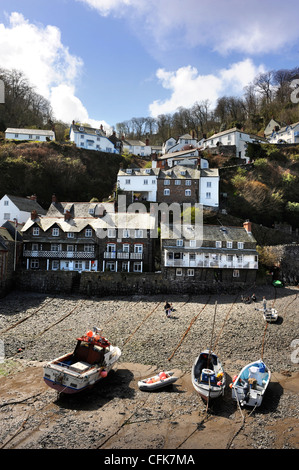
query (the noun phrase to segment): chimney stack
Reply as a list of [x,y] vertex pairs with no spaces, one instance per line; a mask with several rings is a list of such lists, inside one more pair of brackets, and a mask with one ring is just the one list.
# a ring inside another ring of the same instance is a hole
[[31,200],[36,201],[37,199],[37,198],[36,194],[32,195],[28,198]]
[[64,219],[65,221],[69,221],[72,217],[70,211],[66,210],[64,215]]
[[36,210],[32,210],[34,211],[31,211],[31,220],[36,220],[38,218],[38,214]]
[[52,203],[56,204],[58,202],[57,199],[57,198],[55,194],[53,194],[52,197]]
[[251,233],[252,229],[252,225],[250,221],[248,220],[244,222],[243,225],[243,226],[247,232],[247,233]]

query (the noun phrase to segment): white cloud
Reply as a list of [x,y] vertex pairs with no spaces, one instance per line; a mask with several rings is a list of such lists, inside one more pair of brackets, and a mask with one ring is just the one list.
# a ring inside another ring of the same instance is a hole
[[49,25],[31,24],[21,13],[13,12],[9,17],[9,25],[0,24],[0,64],[9,70],[16,69],[22,71],[28,79],[31,85],[35,87],[36,91],[50,101],[56,119],[68,122],[77,119],[86,122],[90,121],[87,110],[76,95],[75,84],[79,77],[83,66],[82,59],[70,53],[68,48],[62,44],[60,31],[57,27]]
[[169,99],[163,101],[157,100],[150,104],[149,108],[151,116],[156,117],[160,114],[165,114],[172,113],[179,107],[189,108],[196,102],[207,100],[214,106],[218,98],[226,94],[230,95],[241,95],[244,87],[250,83],[258,73],[264,72],[263,66],[256,67],[249,58],[243,61],[233,64],[228,69],[221,69],[218,74],[200,75],[195,67],[188,66],[179,68],[176,72],[169,72],[159,68],[156,75],[164,88],[171,90],[171,95]]
[[299,32],[297,21],[298,4],[297,0],[288,0],[287,5],[282,5],[280,0],[248,0],[185,0],[183,4],[180,0],[77,0],[94,8],[102,15],[111,15],[122,17],[131,24],[132,28],[140,38],[147,32],[147,42],[150,48],[154,46],[166,50],[178,40],[186,46],[207,46],[223,55],[232,52],[239,52],[250,54],[281,52],[281,48],[294,43],[299,37]]

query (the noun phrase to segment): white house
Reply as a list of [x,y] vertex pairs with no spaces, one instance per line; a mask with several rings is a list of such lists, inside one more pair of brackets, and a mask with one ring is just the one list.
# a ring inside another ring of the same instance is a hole
[[280,144],[278,143],[286,144],[290,143],[294,144],[299,143],[299,122],[296,123],[283,127],[276,131],[274,130],[269,138],[269,143],[274,144]]
[[13,221],[15,218],[19,224],[24,224],[28,219],[31,215],[31,212],[35,210],[38,214],[43,215],[47,212],[37,203],[35,195],[27,198],[9,195],[5,194],[0,201],[0,225],[4,224],[7,220]]
[[177,152],[178,151],[185,150],[198,147],[198,143],[197,139],[193,137],[189,134],[185,134],[181,136],[176,140],[172,137],[167,140],[163,145],[162,148],[162,154],[169,153]]
[[219,169],[211,169],[207,168],[200,170],[199,191],[199,202],[205,206],[213,207],[217,208],[219,205],[219,180],[220,182],[219,173]]
[[130,198],[131,198],[130,202],[134,202],[135,199],[156,202],[157,194],[157,180],[160,170],[155,168],[129,168],[127,169],[120,169],[117,176],[117,187],[121,190],[127,193]]
[[266,139],[262,137],[250,134],[236,128],[232,128],[225,131],[217,133],[213,135],[205,140],[203,145],[205,149],[211,149],[216,148],[221,145],[222,146],[235,146],[235,156],[246,160],[246,164],[250,161],[246,155],[247,145],[249,143],[257,143],[255,142],[267,143]]
[[152,148],[149,144],[148,139],[146,139],[146,143],[143,142],[138,140],[133,140],[123,139],[123,150],[134,155],[141,156],[150,156],[152,152]]
[[158,168],[156,167],[162,168],[167,166],[171,168],[177,165],[189,165],[193,166],[198,165],[200,159],[200,164],[201,168],[208,168],[209,165],[207,160],[201,157],[199,159],[199,150],[196,148],[192,149],[170,153],[167,153],[156,158],[152,160],[152,168]]
[[17,140],[42,141],[51,141],[55,140],[55,135],[54,131],[50,130],[32,129],[7,128],[5,132],[5,137],[6,139]]
[[112,141],[107,137],[103,128],[97,129],[86,126],[78,125],[73,122],[70,128],[70,141],[74,143],[77,147],[86,149],[99,151],[111,153],[119,153]]

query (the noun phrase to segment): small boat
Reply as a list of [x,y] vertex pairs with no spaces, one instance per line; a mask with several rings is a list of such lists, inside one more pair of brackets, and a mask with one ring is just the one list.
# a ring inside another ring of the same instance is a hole
[[172,371],[165,371],[167,372],[162,371],[154,376],[138,381],[138,386],[140,390],[145,391],[151,391],[159,389],[167,386],[172,384],[177,381],[178,377],[176,377]]
[[276,322],[278,318],[278,313],[276,309],[272,308],[263,308],[261,309],[255,308],[255,310],[260,311],[264,314],[263,315],[264,320],[271,323],[272,322]]
[[233,380],[233,382],[230,386],[232,390],[232,396],[233,400],[238,401],[241,406],[260,406],[262,402],[264,395],[270,381],[271,373],[262,360],[260,360],[247,364]]
[[208,349],[202,351],[195,360],[191,372],[191,378],[193,386],[195,389],[205,401],[216,398],[224,394],[226,382],[226,376],[221,363],[218,358],[219,357]]
[[272,322],[276,322],[278,318],[278,314],[276,309],[272,308],[268,309],[264,309],[263,312],[263,316],[264,320],[271,323]]
[[109,372],[121,356],[121,352],[119,348],[111,345],[109,341],[101,335],[102,331],[98,328],[94,328],[93,331],[89,331],[81,337],[77,339],[77,343],[74,351],[66,354],[51,361],[44,366],[44,373],[43,378],[46,384],[60,393],[72,394],[80,392],[93,386],[101,380],[106,377]]

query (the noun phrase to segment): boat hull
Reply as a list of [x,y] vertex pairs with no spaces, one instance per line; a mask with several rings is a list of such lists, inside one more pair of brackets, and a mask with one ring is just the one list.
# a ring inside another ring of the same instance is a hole
[[258,369],[260,365],[264,365],[263,361],[259,360],[246,365],[241,371],[237,377],[232,385],[232,400],[239,402],[241,406],[257,407],[261,406],[264,396],[266,390],[270,381],[271,377],[271,372],[266,367],[264,372],[255,371],[255,378],[253,374],[252,377],[256,382],[253,388],[249,383],[250,375],[250,370],[253,368]]
[[[219,397],[224,395],[225,388],[226,384],[226,375],[223,369],[222,365],[217,356],[213,353],[209,354],[209,349],[201,352],[199,356],[195,360],[191,372],[191,378],[192,384],[197,393],[201,396],[204,401],[214,400]],[[206,360],[209,355],[212,369],[208,369],[204,368],[207,366]],[[215,380],[218,374],[222,375],[222,380]]]
[[[138,386],[140,390],[145,391],[154,391],[168,386],[174,383],[178,380],[178,377],[174,376],[173,372],[169,371],[165,373],[170,376],[163,380],[160,380],[158,375],[139,381],[138,382]],[[152,380],[153,379],[157,380],[153,383],[147,383],[148,380]]]
[[72,355],[71,353],[56,359],[50,362],[44,366],[43,380],[49,387],[60,393],[69,394],[76,394],[94,386],[106,377],[118,360],[121,355],[120,349],[116,347],[111,347],[109,359],[109,363],[105,363],[101,365],[94,365],[81,361],[69,364],[68,360]]

